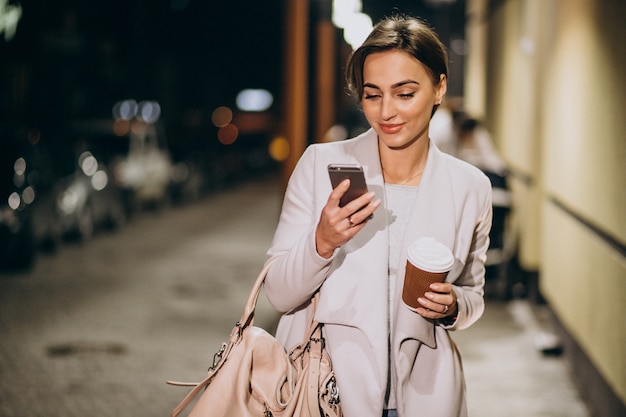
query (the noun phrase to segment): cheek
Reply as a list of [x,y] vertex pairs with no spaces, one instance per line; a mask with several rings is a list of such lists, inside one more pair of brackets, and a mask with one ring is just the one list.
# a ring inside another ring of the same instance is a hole
[[432,109],[431,103],[425,99],[419,99],[409,105],[403,107],[402,112],[408,116],[414,117],[418,117],[423,114],[427,114],[430,116]]
[[397,111],[398,115],[402,117],[402,119],[408,121],[408,120],[412,120],[416,118],[420,112],[418,109],[418,107],[413,104],[414,105],[402,105],[397,107]]

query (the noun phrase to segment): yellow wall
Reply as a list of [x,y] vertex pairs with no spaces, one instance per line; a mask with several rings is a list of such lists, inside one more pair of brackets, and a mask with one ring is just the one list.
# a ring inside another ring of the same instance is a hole
[[626,331],[622,309],[626,302],[626,260],[621,252],[602,238],[603,233],[623,248],[626,243],[626,39],[626,0],[512,0],[491,3],[498,6],[487,15],[487,0],[469,0],[469,10],[483,10],[483,19],[469,19],[470,51],[476,42],[488,43],[486,48],[473,48],[485,57],[468,61],[466,84],[488,75],[479,85],[484,85],[485,91],[466,89],[466,101],[473,112],[484,115],[502,154],[511,167],[515,209],[514,222],[518,229],[520,261],[525,269],[539,272],[540,290],[561,321],[622,400],[626,403]]
[[542,264],[541,279],[543,292],[549,300],[551,306],[571,335],[575,339],[610,385],[626,401],[626,374],[626,333],[622,310],[626,300],[626,260],[600,239],[558,207],[546,201],[544,205],[544,223],[543,232],[545,260]]

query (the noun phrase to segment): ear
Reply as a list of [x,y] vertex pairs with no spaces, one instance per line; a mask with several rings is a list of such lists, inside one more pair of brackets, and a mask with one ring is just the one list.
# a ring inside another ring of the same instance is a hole
[[445,74],[440,74],[439,83],[435,86],[436,94],[436,98],[435,103],[437,104],[441,104],[446,94],[447,90],[447,78]]

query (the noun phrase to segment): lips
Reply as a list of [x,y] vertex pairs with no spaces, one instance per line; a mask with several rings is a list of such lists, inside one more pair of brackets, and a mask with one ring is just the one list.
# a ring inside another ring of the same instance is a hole
[[382,132],[387,134],[391,134],[399,132],[402,128],[403,124],[379,124],[379,126]]

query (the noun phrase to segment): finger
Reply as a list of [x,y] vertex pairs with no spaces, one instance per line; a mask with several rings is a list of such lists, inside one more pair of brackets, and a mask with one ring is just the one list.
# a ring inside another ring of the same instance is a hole
[[333,190],[329,196],[328,200],[328,204],[338,207],[341,198],[346,192],[350,186],[350,179],[345,179],[339,183]]
[[457,301],[457,296],[455,292],[451,283],[447,282],[441,283],[434,283],[429,286],[431,290],[424,295],[431,300],[443,305],[452,306],[456,305]]
[[373,200],[375,196],[375,192],[368,192],[353,200],[347,204],[343,207],[352,214],[358,211],[368,205]]
[[452,291],[452,286],[450,283],[446,282],[436,282],[431,284],[430,285],[430,289],[435,292],[444,294],[445,293],[451,293]]
[[353,223],[360,223],[365,222],[365,223],[369,220],[373,218],[374,213],[382,204],[381,199],[377,199],[373,201],[359,210],[351,216]]
[[369,193],[361,197],[346,205],[343,210],[349,213],[349,219],[354,224],[360,224],[372,218],[373,213],[380,207],[381,203],[380,199],[373,200],[375,193]]
[[437,306],[452,306],[455,302],[454,296],[450,293],[442,293],[432,292],[428,291],[424,295],[430,302],[436,305],[433,307],[429,307],[430,309],[441,312],[445,313],[448,311],[443,311],[445,308]]
[[364,228],[367,223],[366,221],[362,221],[364,222],[357,223],[353,222],[349,224],[348,228],[345,230],[344,235],[347,241],[348,240],[349,240],[355,236],[360,230]]
[[432,319],[440,319],[444,317],[445,317],[445,315],[441,313],[422,307],[421,307],[416,310],[418,314],[425,318]]
[[449,309],[449,305],[443,302],[437,302],[429,300],[425,297],[421,297],[417,299],[423,307],[425,311],[428,315],[428,317],[435,318],[440,318],[448,313]]
[[418,297],[418,302],[425,308],[429,310],[437,312],[441,312],[443,309],[441,305],[424,297]]

